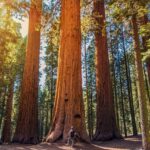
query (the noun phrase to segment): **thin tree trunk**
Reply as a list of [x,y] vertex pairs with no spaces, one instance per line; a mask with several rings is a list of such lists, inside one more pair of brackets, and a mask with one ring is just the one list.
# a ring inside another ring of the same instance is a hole
[[91,88],[91,92],[90,105],[90,137],[92,140],[93,136],[93,90]]
[[147,78],[147,74],[146,73],[145,66],[144,68],[144,74],[146,86],[146,89],[149,102],[150,102],[150,97],[149,86]]
[[93,87],[92,89],[93,85],[92,82],[93,84],[92,71],[91,73],[91,78],[90,76],[91,80],[91,84],[90,88],[91,86],[90,97],[90,110],[89,108],[90,113],[89,116],[90,114],[89,118],[90,116],[90,133],[91,131],[90,137],[92,140],[93,136]]
[[[135,73],[133,77],[132,75],[133,88],[134,94],[134,101],[136,102],[135,106],[137,111],[136,110],[137,116],[140,116],[139,107],[138,95],[137,90],[136,78],[136,74]],[[141,132],[140,119],[139,117],[139,120],[135,120],[138,121],[137,124],[138,129],[138,133],[142,133]],[[128,61],[129,63],[129,60]],[[135,66],[134,65],[134,67],[135,67]],[[130,70],[129,69],[129,71],[130,71]]]
[[109,61],[107,45],[107,41],[105,25],[105,15],[104,0],[98,1],[100,0],[94,0],[94,14],[95,20],[98,26],[98,28],[95,32],[95,36],[96,56],[96,81],[97,101],[97,116],[96,131],[94,136],[94,140],[103,140],[101,141],[109,140],[115,138],[119,138],[120,136],[119,130],[117,129],[115,115],[113,100],[113,97],[111,83],[109,65]]
[[148,119],[148,113],[146,99],[146,94],[144,82],[143,72],[141,52],[139,42],[138,26],[137,23],[136,16],[135,13],[132,17],[133,36],[134,45],[135,53],[135,63],[136,69],[137,81],[137,85],[138,93],[139,103],[141,119],[142,138],[143,146],[144,150],[149,150],[150,148],[150,139]]
[[54,54],[53,47],[52,48],[52,61],[51,68],[52,66],[51,73],[51,96],[50,109],[51,109],[50,112],[50,125],[52,125],[52,118],[53,120],[52,116],[53,104],[53,103],[54,93],[53,95],[54,89],[54,81],[53,77],[54,75],[53,70],[54,72],[53,67],[54,60],[54,56],[53,52]]
[[122,36],[123,50],[124,56],[125,66],[125,70],[127,81],[128,96],[129,98],[129,104],[131,116],[131,120],[132,124],[133,135],[137,135],[137,130],[135,118],[135,115],[133,102],[132,92],[131,94],[132,90],[130,85],[130,81],[128,68],[127,59],[125,46],[125,42],[123,30],[122,28]]
[[117,88],[116,76],[115,73],[116,75],[115,66],[115,62],[114,57],[115,57],[113,52],[112,49],[112,40],[111,42],[111,52],[113,60],[111,61],[113,61],[112,64],[113,80],[114,84],[114,95],[115,101],[116,115],[116,119],[118,128],[120,128],[119,118],[119,114],[118,101]]
[[120,127],[119,118],[119,114],[118,101],[117,89],[116,84],[116,79],[115,72],[115,68],[113,67],[114,81],[114,95],[115,99],[116,113],[116,118],[118,129]]
[[120,62],[119,64],[119,75],[120,89],[120,93],[121,99],[120,97],[121,101],[122,115],[123,122],[124,128],[124,132],[126,138],[127,136],[127,130],[126,123],[125,114],[124,101],[123,88],[121,75]]
[[[117,93],[118,91],[117,87],[117,83],[116,76],[117,78],[116,74],[115,61],[115,56],[114,52],[112,48],[113,48],[113,45],[112,36],[110,32],[110,44],[112,59],[112,72],[113,76],[112,74],[113,78],[113,84],[114,88],[113,86],[114,92],[113,93],[113,97],[115,104],[115,113],[117,125],[117,126],[120,130],[119,116],[119,110],[118,103],[119,101]],[[109,30],[111,31],[111,25]]]
[[54,109],[53,120],[52,128],[48,134],[47,137],[46,141],[50,142],[54,142],[61,138],[66,141],[67,139],[68,133],[71,127],[72,126],[73,126],[75,130],[79,135],[81,139],[85,141],[89,141],[89,139],[86,132],[85,124],[84,111],[84,107],[82,95],[82,90],[81,67],[81,40],[80,17],[80,0],[62,0],[61,15],[61,34],[58,64],[58,76],[57,80],[56,93]]
[[49,125],[48,127],[49,123],[48,125],[49,113],[48,114],[49,110],[49,98],[45,103],[46,107],[46,111],[45,120],[45,134],[43,135],[47,135],[47,133],[49,130]]
[[1,113],[0,122],[0,128],[2,128],[2,125],[4,114],[5,109],[6,97],[7,88],[5,87],[4,91],[2,95],[3,95],[2,98],[2,104],[0,112]]
[[4,124],[2,134],[2,142],[7,143],[9,143],[11,140],[11,121],[12,111],[13,97],[14,83],[14,81],[11,81],[10,86],[8,92],[8,96],[6,104],[6,108],[4,120]]
[[43,136],[43,127],[44,121],[43,123],[44,117],[43,108],[43,107],[39,109],[41,109],[40,112],[41,117],[40,118],[41,122],[40,123],[40,137],[42,140]]
[[40,40],[40,28],[42,5],[42,0],[31,0],[31,3],[29,17],[29,25],[28,40],[26,54],[26,59],[24,69],[22,85],[21,94],[20,104],[19,109],[19,113],[15,134],[13,140],[13,142],[23,143],[26,144],[30,144],[28,143],[34,144],[38,143],[38,90],[39,70],[39,60]]
[[87,111],[86,109],[87,123],[88,125],[87,126],[90,139],[91,137],[91,133],[90,124],[89,109],[89,99],[88,84],[88,72],[87,68],[88,70],[87,65],[87,55],[86,42],[86,38],[85,36],[84,43],[84,53],[85,61],[84,59],[85,63],[85,75],[86,89],[86,107]]

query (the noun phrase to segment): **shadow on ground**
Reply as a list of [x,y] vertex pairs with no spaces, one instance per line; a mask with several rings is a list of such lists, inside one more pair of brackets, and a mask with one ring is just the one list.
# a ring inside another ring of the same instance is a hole
[[139,136],[135,137],[130,137],[125,139],[119,140],[114,140],[107,142],[93,142],[92,144],[78,143],[76,144],[74,148],[72,148],[61,142],[59,143],[43,143],[36,145],[20,145],[16,144],[4,145],[0,145],[0,150],[140,150],[141,148],[142,143],[141,142],[141,137]]
[[46,143],[41,143],[43,144],[35,145],[17,145],[19,144],[4,145],[0,146],[0,150],[89,150],[87,149],[92,150],[103,150],[103,149],[94,145],[90,144],[80,143],[76,144],[73,148],[63,143],[52,143],[54,144]]
[[142,148],[141,136],[132,137],[132,136],[121,140],[114,140],[107,142],[95,142],[92,144],[96,145],[96,146],[106,150],[141,150]]

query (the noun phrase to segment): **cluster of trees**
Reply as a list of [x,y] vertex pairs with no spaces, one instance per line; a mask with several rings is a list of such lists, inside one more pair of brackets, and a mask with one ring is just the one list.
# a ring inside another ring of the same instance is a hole
[[[88,142],[91,140],[104,141],[116,138],[122,138],[122,136],[135,135],[142,133],[143,147],[146,150],[150,149],[149,117],[150,87],[150,45],[149,0],[135,0],[134,2],[130,0],[112,0],[108,1],[100,0],[60,0],[52,0],[48,1],[44,0],[19,1],[15,0],[14,2],[1,0],[0,15],[2,19],[0,21],[0,134],[3,142],[11,142],[26,143],[37,144],[43,137],[48,142],[54,142],[60,139],[66,140],[70,127],[73,126],[80,136],[81,140]],[[29,15],[29,29],[27,38],[22,37],[20,31],[21,26],[17,22],[16,17],[22,19],[27,15]],[[41,61],[45,61],[44,75],[39,71]],[[45,84],[40,86],[38,81],[42,79],[45,74]],[[45,52],[45,56],[40,57],[40,48]]]

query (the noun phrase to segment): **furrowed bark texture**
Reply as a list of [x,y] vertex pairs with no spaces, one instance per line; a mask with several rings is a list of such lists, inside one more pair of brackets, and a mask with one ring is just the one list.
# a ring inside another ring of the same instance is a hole
[[111,84],[110,74],[109,65],[109,61],[107,45],[107,39],[105,25],[105,15],[104,0],[95,0],[94,3],[94,17],[97,25],[95,33],[95,37],[96,57],[96,80],[97,100],[97,117],[96,130],[94,138],[94,140],[103,140],[101,141],[109,140],[115,138],[119,138],[120,136],[119,132],[116,125],[115,115],[113,101],[113,96]]
[[140,112],[141,120],[142,138],[143,145],[143,149],[146,150],[150,150],[150,136],[149,129],[148,116],[147,103],[145,87],[144,80],[143,70],[142,63],[142,59],[140,47],[140,43],[139,39],[138,28],[137,21],[135,13],[132,17],[133,36],[134,47],[135,51],[135,57],[136,75],[137,87],[139,103]]
[[23,79],[22,83],[21,96],[19,110],[19,114],[17,122],[17,125],[15,133],[13,140],[13,142],[15,142],[27,144],[34,144],[38,143],[38,92],[38,88],[39,68],[39,60],[40,40],[40,24],[41,16],[42,4],[42,0],[32,0],[31,3],[29,17],[29,25],[28,40],[26,52],[26,58],[24,70]]
[[46,140],[48,142],[54,142],[59,139],[61,138],[65,141],[66,141],[68,133],[69,129],[70,131],[71,126],[74,126],[75,130],[80,136],[81,140],[88,141],[89,141],[89,139],[86,132],[84,118],[84,108],[82,95],[82,91],[81,68],[81,40],[80,17],[80,0],[62,0],[62,6],[61,11],[62,9],[61,20],[61,29],[60,34],[61,37],[59,53],[58,68],[58,75],[56,89],[55,103],[54,108],[53,121],[52,128],[48,134]]

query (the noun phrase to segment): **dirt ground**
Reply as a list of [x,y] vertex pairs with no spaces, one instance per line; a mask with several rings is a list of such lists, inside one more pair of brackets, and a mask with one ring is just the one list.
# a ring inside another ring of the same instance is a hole
[[43,143],[36,145],[22,145],[14,144],[6,145],[8,144],[0,145],[0,150],[141,150],[141,137],[130,137],[122,140],[114,140],[107,142],[95,142],[91,144],[79,143],[78,143],[72,148],[63,143],[52,143],[54,144],[48,143]]

